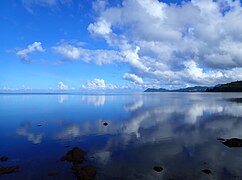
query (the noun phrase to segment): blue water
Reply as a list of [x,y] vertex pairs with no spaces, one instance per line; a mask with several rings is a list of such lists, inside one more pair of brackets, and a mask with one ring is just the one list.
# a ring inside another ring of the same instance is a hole
[[[229,100],[233,98],[242,98],[242,93],[144,93],[139,94],[68,95],[28,94],[0,95],[0,156],[9,156],[9,161],[0,163],[0,167],[19,165],[20,169],[18,173],[2,175],[0,179],[31,179],[35,180],[42,179],[76,179],[71,169],[71,164],[67,162],[60,162],[60,158],[75,146],[88,151],[85,164],[90,164],[95,166],[97,170],[97,179],[227,179],[242,178],[242,148],[229,148],[220,143],[217,138],[230,138],[235,137],[242,138],[242,103]],[[159,173],[152,170],[155,165],[161,166],[164,170]],[[48,177],[48,172],[57,171],[59,175],[52,177]],[[209,168],[212,172],[209,176],[200,171]],[[104,122],[108,122],[108,126],[103,126]]]

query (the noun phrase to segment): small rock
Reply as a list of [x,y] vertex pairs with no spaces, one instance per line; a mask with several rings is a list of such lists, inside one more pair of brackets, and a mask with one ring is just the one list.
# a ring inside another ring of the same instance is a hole
[[12,166],[10,167],[0,167],[0,175],[7,174],[15,173],[19,171],[19,166]]
[[163,168],[159,166],[155,166],[154,165],[153,170],[157,172],[161,172],[163,169]]
[[204,172],[202,173],[208,174],[212,173],[211,170],[207,169],[205,169],[201,171]]
[[73,169],[75,176],[76,174],[77,179],[81,179],[88,180],[94,179],[96,175],[96,168],[93,166],[86,166],[82,167],[79,165],[74,165],[72,169]]
[[106,122],[104,122],[103,125],[106,126],[109,124]]
[[59,173],[55,171],[51,172],[50,173],[49,171],[48,176],[57,176]]
[[86,152],[84,150],[77,148],[79,147],[74,147],[73,149],[67,152],[66,156],[65,156],[60,159],[61,161],[65,161],[72,162],[74,164],[79,164],[86,160],[84,156],[86,155]]
[[68,148],[71,147],[67,145],[64,147]]
[[1,158],[0,156],[0,161],[3,161],[4,162],[8,160],[8,157],[6,156],[2,156]]
[[38,127],[41,127],[43,125],[39,124]]
[[92,156],[89,158],[93,159],[96,157]]
[[231,148],[232,147],[242,147],[242,139],[236,138],[226,139],[218,138],[219,141],[226,146]]

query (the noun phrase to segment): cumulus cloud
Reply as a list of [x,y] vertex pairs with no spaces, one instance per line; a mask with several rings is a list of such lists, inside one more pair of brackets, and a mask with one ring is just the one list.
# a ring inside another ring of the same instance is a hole
[[110,29],[110,24],[104,19],[101,18],[100,20],[93,24],[90,24],[88,27],[88,29],[91,33],[99,35],[106,35],[112,32],[111,27]]
[[33,53],[34,52],[43,52],[45,51],[43,47],[42,48],[42,43],[40,42],[34,42],[34,43],[27,46],[27,48],[20,50],[17,51],[16,54],[17,55],[21,58],[22,61],[26,62],[30,62],[32,60],[29,58],[29,54]]
[[95,50],[91,50],[83,48],[79,46],[76,46],[72,44],[68,43],[62,43],[58,45],[53,47],[53,49],[57,54],[61,55],[64,59],[69,60],[81,60],[87,63],[91,61],[93,61],[98,65],[111,64],[115,62],[116,61],[122,61],[123,58],[121,53],[117,51],[113,50],[99,50],[101,49]]
[[56,52],[60,54],[64,57],[68,59],[74,59],[72,60],[79,59],[81,54],[81,50],[76,47],[73,46],[68,44],[62,44],[62,45],[54,47],[53,48]]
[[61,90],[67,90],[68,88],[69,87],[62,82],[59,82],[58,84],[58,88]]
[[123,78],[136,84],[143,84],[144,83],[143,79],[134,74],[126,73],[123,75]]
[[240,21],[242,17],[242,8],[239,0],[226,0],[222,1],[204,0],[206,1],[195,0],[184,2],[180,5],[169,5],[161,1],[155,0],[123,0],[121,5],[103,7],[106,3],[101,3],[102,7],[95,22],[91,23],[88,27],[90,33],[105,39],[108,45],[115,48],[121,56],[119,60],[130,65],[131,69],[131,73],[143,78],[147,77],[159,82],[161,85],[167,83],[175,85],[180,84],[214,84],[234,80],[241,78],[242,72],[242,55],[241,46],[242,36],[238,33],[242,28]]
[[87,81],[86,83],[82,85],[83,90],[84,89],[93,90],[111,90],[116,89],[119,87],[115,85],[110,83],[106,84],[104,79],[100,79],[96,78],[95,79]]

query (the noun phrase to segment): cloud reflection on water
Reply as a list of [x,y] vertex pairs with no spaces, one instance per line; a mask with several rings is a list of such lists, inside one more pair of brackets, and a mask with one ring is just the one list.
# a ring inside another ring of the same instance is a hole
[[[212,170],[211,178],[218,179],[230,179],[235,175],[240,175],[242,164],[241,149],[229,149],[216,140],[218,137],[227,138],[235,137],[242,138],[242,104],[230,101],[227,101],[229,95],[197,94],[177,94],[173,94],[142,96],[118,96],[114,97],[108,96],[81,96],[82,100],[88,105],[93,105],[96,107],[88,107],[87,112],[82,106],[79,110],[76,103],[72,104],[74,97],[69,99],[69,106],[65,107],[66,117],[56,123],[48,122],[52,129],[45,129],[47,132],[46,141],[52,141],[76,143],[79,145],[89,144],[88,149],[95,158],[93,161],[99,168],[101,179],[114,179],[119,177],[123,177],[127,179],[167,179],[171,178],[178,179],[207,179],[207,175],[201,173],[201,170],[207,168]],[[28,140],[35,144],[41,143],[43,138],[44,133],[31,133],[30,124],[26,123],[21,126],[17,131],[18,135],[25,136]],[[163,165],[164,171],[159,174],[153,172],[153,166],[157,164]],[[105,116],[89,116],[100,111],[104,111]],[[58,116],[59,109],[56,109],[52,115]],[[104,122],[108,122],[108,126],[103,125]]]
[[89,104],[95,106],[104,106],[105,104],[106,97],[103,95],[85,95],[87,96],[82,96],[82,100],[85,101],[89,106]]
[[[241,119],[242,115],[242,105],[226,101],[220,97],[216,98],[204,99],[199,96],[194,95],[171,100],[169,99],[161,99],[161,101],[153,101],[152,106],[146,106],[150,103],[145,97],[131,104],[124,105],[124,110],[128,110],[130,114],[129,118],[120,120],[110,124],[107,128],[102,125],[103,121],[99,119],[95,121],[87,121],[75,125],[78,126],[79,137],[91,135],[95,134],[99,136],[105,135],[109,135],[106,143],[98,149],[95,149],[97,156],[102,155],[97,159],[97,163],[105,164],[104,168],[111,168],[110,172],[104,175],[113,178],[114,173],[118,177],[118,170],[114,168],[123,165],[124,162],[116,159],[113,155],[117,149],[131,149],[133,150],[124,156],[128,162],[129,171],[126,178],[134,178],[133,175],[138,176],[142,179],[147,179],[162,178],[147,169],[153,166],[153,164],[162,162],[167,170],[161,175],[166,179],[170,178],[197,179],[205,179],[208,177],[201,174],[201,169],[207,168],[211,168],[215,179],[230,178],[234,175],[239,175],[241,171],[242,159],[240,156],[240,150],[231,150],[226,148],[216,140],[219,136],[227,138],[234,137],[242,137],[242,123]],[[137,165],[136,161],[141,161],[144,165]],[[70,131],[65,126],[62,131]],[[59,139],[61,139],[62,135],[59,135]],[[60,134],[69,134],[60,132]],[[131,155],[131,159],[127,160]]]
[[28,138],[26,139],[34,144],[40,144],[42,141],[42,139],[44,135],[43,133],[36,134],[29,132],[28,131],[28,130],[30,126],[30,124],[29,123],[25,123],[21,125],[19,129],[17,129],[16,134],[22,136],[23,136]]
[[68,100],[69,96],[68,98],[68,95],[59,95],[58,98],[58,102],[61,104]]

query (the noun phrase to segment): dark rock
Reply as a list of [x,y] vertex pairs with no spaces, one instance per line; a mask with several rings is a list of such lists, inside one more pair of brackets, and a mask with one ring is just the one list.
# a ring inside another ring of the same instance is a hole
[[[80,163],[81,164],[84,161],[86,161],[85,156],[87,154],[86,151],[83,150],[78,148],[79,147],[74,147],[73,149],[67,152],[68,153],[59,160],[63,161],[67,161],[72,163],[72,169],[75,176],[76,176],[77,180],[91,180],[95,178],[96,174],[96,168],[93,166],[87,166],[81,167]],[[94,159],[94,156],[90,156],[93,157]]]
[[0,161],[3,161],[4,162],[8,160],[8,157],[6,156],[2,156],[1,158],[0,156]]
[[226,139],[218,138],[219,141],[226,146],[231,148],[232,147],[242,147],[242,139],[236,138]]
[[64,156],[60,158],[60,161],[66,161],[66,156]]
[[163,168],[159,166],[155,166],[154,165],[153,170],[157,172],[161,172],[163,169]]
[[79,147],[74,147],[73,149],[67,152],[66,156],[65,156],[60,159],[61,161],[65,161],[72,162],[74,164],[79,164],[86,160],[84,156],[86,155],[86,152],[84,150],[77,148]]
[[208,174],[212,173],[211,170],[207,169],[205,169],[201,171],[204,172],[202,173]]
[[104,122],[103,125],[106,126],[109,124],[106,122]]
[[221,138],[217,138],[218,141],[225,141],[225,139]]
[[41,127],[43,125],[39,124],[38,127]]
[[92,156],[89,158],[93,159],[96,157]]
[[64,147],[68,148],[71,147],[67,145]]
[[0,175],[7,174],[15,173],[19,171],[19,166],[12,166],[10,167],[0,167]]
[[86,166],[82,167],[79,165],[74,165],[72,168],[74,173],[77,178],[77,179],[86,180],[90,180],[95,178],[96,174],[96,168],[93,166]]
[[48,176],[57,176],[59,173],[55,171],[51,172],[50,173],[49,171]]

